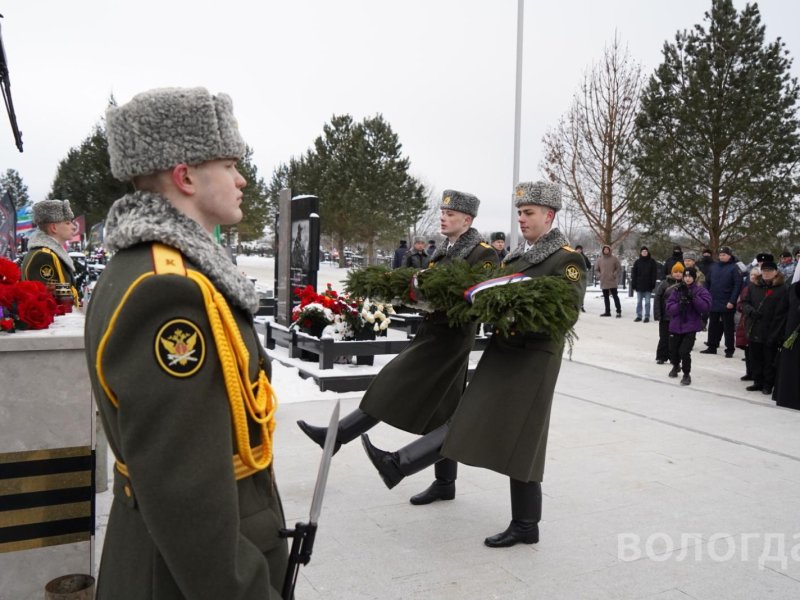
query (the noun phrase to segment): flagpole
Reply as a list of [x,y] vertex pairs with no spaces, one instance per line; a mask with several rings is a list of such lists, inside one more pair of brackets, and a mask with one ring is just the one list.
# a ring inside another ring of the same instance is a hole
[[517,21],[516,79],[515,96],[514,150],[513,165],[513,175],[510,228],[510,248],[512,249],[516,247],[518,239],[518,229],[516,213],[514,202],[513,190],[519,182],[520,142],[521,112],[522,70],[522,59],[524,19],[524,0],[518,0]]

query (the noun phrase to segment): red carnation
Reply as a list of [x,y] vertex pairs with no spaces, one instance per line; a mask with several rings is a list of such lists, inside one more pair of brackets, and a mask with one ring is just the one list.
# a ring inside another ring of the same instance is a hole
[[31,329],[46,329],[53,321],[53,312],[46,302],[34,300],[23,300],[18,303],[18,313],[19,319]]
[[16,264],[4,258],[0,258],[0,284],[5,284],[9,285],[17,283],[20,279],[21,274],[19,269]]
[[15,331],[14,330],[14,322],[12,318],[9,317],[0,319],[0,330],[11,332]]

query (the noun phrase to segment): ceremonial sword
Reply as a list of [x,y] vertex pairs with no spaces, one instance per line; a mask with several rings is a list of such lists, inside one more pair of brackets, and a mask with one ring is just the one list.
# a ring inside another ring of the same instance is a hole
[[317,478],[311,505],[308,523],[297,522],[294,529],[283,528],[279,531],[280,537],[293,538],[291,549],[289,554],[287,570],[282,591],[282,599],[287,600],[293,600],[293,595],[300,566],[308,564],[310,560],[316,533],[318,520],[320,514],[332,456],[337,435],[340,410],[340,402],[338,399],[332,413],[325,440]]

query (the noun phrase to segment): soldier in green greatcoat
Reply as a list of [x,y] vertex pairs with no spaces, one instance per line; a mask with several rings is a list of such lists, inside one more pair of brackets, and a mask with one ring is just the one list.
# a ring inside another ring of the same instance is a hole
[[37,228],[28,240],[28,251],[21,266],[22,279],[39,281],[48,286],[65,283],[70,285],[76,306],[78,302],[78,291],[76,287],[76,268],[72,259],[65,249],[65,244],[74,237],[76,230],[73,213],[68,200],[48,199],[34,203],[32,211],[32,219]]
[[[538,333],[512,333],[507,336],[496,333],[481,357],[473,377],[450,422],[394,453],[385,452],[373,446],[366,435],[362,436],[366,452],[389,488],[443,456],[467,464],[491,469],[510,477],[512,520],[507,530],[485,539],[486,546],[503,547],[521,543],[537,543],[539,538],[538,523],[541,516],[541,489],[552,399],[561,363],[565,339],[553,339]],[[524,242],[507,257],[505,262],[512,270],[534,278],[544,276],[561,276],[573,286],[567,298],[553,298],[554,302],[574,302],[576,320],[585,286],[585,266],[581,255],[572,250],[563,234],[552,226],[556,211],[561,207],[560,189],[554,184],[543,182],[523,182],[515,190],[518,219]]]
[[[336,449],[354,439],[381,421],[411,433],[424,434],[441,426],[450,418],[464,389],[470,352],[473,346],[477,328],[476,322],[451,327],[444,312],[427,313],[412,342],[380,371],[365,393],[359,408],[342,418],[338,426]],[[448,238],[431,257],[430,268],[460,260],[491,269],[499,262],[495,249],[482,241],[480,234],[471,226],[481,201],[473,195],[453,190],[444,190],[440,206],[440,231]],[[436,463],[435,480],[429,488],[411,498],[412,504],[423,504],[455,497],[456,461],[443,459]],[[301,420],[297,424],[313,440],[322,446],[328,428],[312,426]]]
[[268,379],[269,364],[251,323],[259,302],[253,285],[243,277],[213,236],[215,226],[240,222],[242,189],[247,183],[235,167],[245,150],[227,94],[212,95],[203,88],[169,88],[140,93],[125,105],[108,108],[106,119],[112,173],[119,179],[132,181],[136,191],[117,200],[107,216],[105,244],[115,253],[96,286],[87,312],[85,332],[87,359],[95,397],[115,460],[114,497],[102,552],[97,592],[98,600],[167,600],[213,598],[232,600],[279,600],[287,565],[287,543],[278,535],[285,522],[272,466],[276,400]]

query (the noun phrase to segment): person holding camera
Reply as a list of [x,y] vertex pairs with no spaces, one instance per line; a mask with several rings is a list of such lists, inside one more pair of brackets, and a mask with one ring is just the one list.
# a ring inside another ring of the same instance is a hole
[[674,289],[667,299],[666,310],[669,320],[669,342],[670,360],[672,367],[668,377],[676,378],[681,370],[683,371],[682,385],[691,385],[691,359],[690,354],[695,342],[696,333],[703,330],[702,315],[710,310],[712,299],[709,290],[696,284],[697,272],[696,267],[690,267],[685,269],[682,280]]

